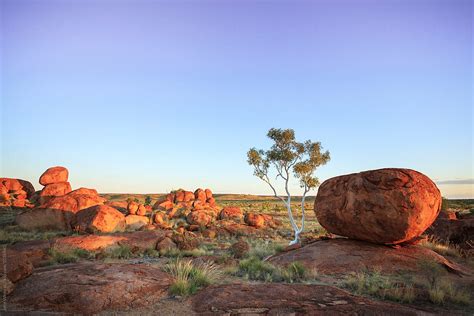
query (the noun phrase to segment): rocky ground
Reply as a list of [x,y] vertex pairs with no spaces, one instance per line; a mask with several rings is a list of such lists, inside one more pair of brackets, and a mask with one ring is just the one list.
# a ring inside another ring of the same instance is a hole
[[[72,190],[63,171],[57,177],[42,177],[42,183],[49,188],[45,194],[24,189],[15,182],[13,190],[5,185],[9,202],[0,209],[0,240],[4,251],[0,259],[2,290],[6,296],[2,314],[17,315],[34,312],[39,314],[188,315],[425,315],[437,314],[470,315],[474,312],[472,297],[474,287],[474,263],[471,244],[472,234],[471,215],[467,209],[457,213],[443,211],[428,231],[413,243],[385,245],[332,235],[319,224],[312,209],[314,200],[307,201],[307,228],[300,245],[288,247],[292,232],[284,207],[276,200],[266,197],[234,195],[214,195],[206,190],[168,195],[154,195],[98,194],[85,190]],[[69,210],[60,214],[38,204],[63,207],[67,201]],[[55,182],[67,189],[50,196]]]

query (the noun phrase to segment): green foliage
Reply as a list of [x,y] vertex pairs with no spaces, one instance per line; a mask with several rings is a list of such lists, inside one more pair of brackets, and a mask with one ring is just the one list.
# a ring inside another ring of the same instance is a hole
[[322,147],[320,142],[312,142],[310,139],[302,143],[295,140],[295,132],[291,129],[281,129],[271,128],[267,135],[274,143],[269,150],[266,151],[253,148],[248,151],[247,156],[249,164],[254,167],[254,175],[266,182],[269,183],[268,171],[270,166],[275,166],[278,175],[287,181],[292,171],[294,175],[300,182],[300,186],[307,191],[318,186],[319,182],[317,178],[312,176],[318,167],[327,163],[330,159],[330,154],[328,151],[322,152]]
[[152,200],[151,196],[147,195],[145,198],[144,205],[146,206],[151,205]]
[[194,265],[191,260],[184,260],[176,259],[164,267],[164,270],[173,276],[174,281],[169,290],[172,295],[186,296],[191,295],[201,288],[217,282],[222,277],[222,273],[217,266],[210,262],[202,262]]

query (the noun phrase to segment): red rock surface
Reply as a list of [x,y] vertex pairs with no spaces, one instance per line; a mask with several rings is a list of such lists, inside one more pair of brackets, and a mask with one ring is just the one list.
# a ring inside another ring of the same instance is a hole
[[52,245],[52,241],[46,240],[34,240],[30,241],[17,242],[9,247],[10,249],[20,253],[26,256],[31,263],[32,263],[34,267],[44,266],[47,262],[49,258],[49,251]]
[[71,186],[69,182],[56,182],[58,183],[54,183],[46,185],[43,189],[40,194],[41,197],[47,197],[62,196],[72,191]]
[[74,225],[75,229],[82,232],[95,233],[101,232],[105,233],[121,231],[125,230],[126,224],[125,217],[122,213],[115,209],[109,206],[105,205],[98,205],[85,209],[81,210],[76,213]]
[[81,188],[62,196],[52,198],[37,208],[20,213],[16,216],[15,221],[22,229],[29,230],[70,230],[77,212],[92,206],[104,204],[105,199],[100,197],[95,190],[91,189]]
[[200,201],[204,204],[206,202],[207,198],[206,192],[203,189],[199,188],[194,193],[195,199]]
[[76,248],[91,251],[97,251],[99,252],[111,248],[117,247],[121,245],[128,246],[133,251],[143,251],[147,249],[154,249],[159,241],[172,234],[162,230],[151,230],[149,231],[142,231],[125,233],[121,233],[110,235],[89,235],[71,236],[55,239],[52,243],[51,247],[62,252],[66,252]]
[[158,267],[141,264],[78,263],[74,264],[62,265],[37,269],[33,275],[18,284],[16,289],[9,298],[9,305],[17,306],[26,309],[82,314],[92,314],[107,310],[126,310],[154,304],[167,294],[167,289],[170,283],[170,277]]
[[[6,193],[10,192],[24,190],[27,194],[27,198],[30,198],[35,192],[35,190],[32,184],[28,181],[20,179],[4,178],[0,178],[0,193]],[[1,191],[6,189],[6,192]]]
[[46,185],[54,183],[63,182],[67,182],[68,180],[68,175],[69,175],[68,171],[65,167],[57,166],[56,167],[52,167],[46,170],[41,176],[39,180],[40,185]]
[[0,206],[11,206],[23,208],[24,207],[30,207],[34,206],[30,203],[29,199],[32,199],[35,193],[34,188],[30,182],[23,180],[19,179],[5,178],[0,178]]
[[238,222],[242,222],[244,217],[244,215],[242,211],[239,207],[224,207],[219,214],[219,219],[222,220],[233,220]]
[[3,277],[5,272],[7,278],[13,283],[15,283],[27,277],[32,274],[33,270],[33,265],[25,254],[8,248],[4,254],[2,248],[2,252],[0,255],[0,267],[2,267],[0,270],[0,278]]
[[259,214],[251,213],[247,213],[245,217],[245,222],[250,226],[252,226],[256,228],[261,228],[265,226],[265,217]]
[[54,209],[52,208],[40,209],[42,208],[37,208],[29,210],[19,213],[15,218],[15,222],[21,229],[26,230],[52,230],[67,231],[71,229],[71,223],[74,218],[74,213],[70,211]]
[[194,225],[203,226],[207,226],[211,223],[213,219],[211,215],[208,212],[204,211],[193,211],[195,212],[190,212],[187,216],[187,220],[189,224]]
[[419,236],[431,225],[438,215],[441,205],[441,197],[439,189],[428,177],[414,170],[406,169],[387,168],[340,176],[325,181],[319,188],[314,207],[318,221],[325,229],[334,234],[381,244],[397,244],[409,241]]
[[126,225],[126,229],[129,230],[137,230],[149,224],[149,218],[145,216],[133,215],[127,215],[125,218]]
[[361,297],[355,296],[343,290],[331,286],[323,285],[289,284],[266,283],[264,284],[232,284],[211,286],[200,291],[192,298],[192,306],[194,311],[201,315],[391,315],[395,316],[402,315],[423,315],[423,311],[386,302],[374,301]]
[[456,218],[453,213],[447,213],[441,212],[440,215],[433,224],[426,232],[431,237],[438,241],[457,246],[472,254],[474,253],[474,216],[471,216],[463,218]]
[[129,214],[133,215],[137,214],[138,209],[139,205],[138,203],[134,201],[130,201],[127,206],[127,209]]
[[320,274],[347,274],[353,272],[377,269],[384,273],[390,273],[407,271],[420,272],[420,267],[419,263],[424,260],[431,259],[447,269],[459,274],[467,274],[468,272],[463,268],[439,255],[430,249],[420,246],[415,245],[396,248],[367,242],[341,238],[336,239],[320,240],[294,250],[275,255],[268,260],[274,264],[284,266],[296,261],[300,262],[309,269],[315,268]]

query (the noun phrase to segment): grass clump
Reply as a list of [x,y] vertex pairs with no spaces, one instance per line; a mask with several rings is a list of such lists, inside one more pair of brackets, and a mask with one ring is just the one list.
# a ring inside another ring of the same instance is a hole
[[255,280],[267,282],[282,282],[291,283],[307,281],[315,278],[317,273],[308,271],[304,265],[299,262],[294,262],[285,267],[277,267],[268,262],[266,262],[257,257],[250,257],[240,261],[238,268],[234,273],[234,275],[250,280]]
[[355,273],[349,276],[345,281],[344,285],[357,294],[362,295],[367,295],[377,297],[381,299],[386,299],[401,302],[409,303],[415,300],[416,296],[413,284],[399,281],[392,277],[391,276],[383,275],[377,270],[372,271],[367,271]]
[[186,296],[194,294],[198,290],[215,282],[221,278],[222,273],[217,266],[210,262],[202,262],[194,265],[191,260],[182,260],[178,258],[165,266],[164,270],[170,274],[171,274],[174,279],[173,283],[170,287],[169,291],[171,295],[182,296]]
[[115,259],[130,259],[133,255],[133,254],[129,246],[125,245],[120,245],[117,247],[108,248],[104,255],[108,258]]
[[170,258],[194,257],[199,257],[203,256],[212,255],[213,253],[214,252],[203,248],[195,248],[197,249],[187,250],[171,249],[166,251],[162,253],[162,256]]
[[49,250],[49,254],[50,258],[48,262],[50,265],[59,264],[75,263],[81,259],[87,259],[89,260],[94,258],[95,254],[86,250],[82,249],[75,249],[71,251],[67,252],[62,252],[53,248]]
[[277,269],[271,264],[267,262],[262,261],[261,258],[255,256],[245,259],[241,260],[239,264],[239,268],[237,272],[237,275],[246,279],[253,280],[258,280],[262,281],[271,282],[275,279]]
[[316,276],[316,272],[314,271],[313,270],[311,274],[302,263],[298,262],[293,262],[284,268],[280,268],[278,271],[282,280],[285,282],[290,283],[301,282],[310,279],[314,279]]
[[427,291],[429,301],[438,305],[444,305],[448,303],[463,305],[471,305],[471,296],[470,292],[454,285],[452,281],[448,279],[446,270],[438,263],[432,260],[423,260],[418,263],[421,270],[425,272],[425,274],[421,284]]
[[285,247],[281,244],[271,242],[267,240],[266,241],[256,240],[251,240],[250,242],[249,240],[250,248],[250,249],[248,253],[248,257],[254,257],[258,258],[262,260],[271,256],[279,252],[282,252]]
[[462,251],[457,247],[448,243],[445,243],[440,241],[436,239],[430,239],[419,243],[423,246],[439,254],[444,256],[448,256],[458,258],[462,257]]

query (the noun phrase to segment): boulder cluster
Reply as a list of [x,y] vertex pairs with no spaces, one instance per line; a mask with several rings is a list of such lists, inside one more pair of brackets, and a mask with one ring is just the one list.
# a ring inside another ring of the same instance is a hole
[[35,192],[33,185],[29,182],[24,180],[19,179],[5,178],[0,178],[0,206],[4,206],[23,207],[34,207],[30,200],[33,196]]
[[211,190],[199,188],[193,192],[182,190],[173,191],[160,199],[153,205],[154,214],[153,221],[156,226],[163,228],[175,228],[183,230],[196,231],[201,230],[210,237],[214,236],[213,229],[220,225],[237,224],[249,226],[256,228],[276,227],[279,223],[270,216],[252,213],[245,214],[239,207],[219,207],[216,203]]
[[204,237],[212,238],[218,234],[217,222],[230,234],[240,231],[248,231],[248,228],[258,229],[268,227],[274,228],[279,223],[270,216],[251,213],[244,214],[239,207],[218,207],[210,189],[198,189],[193,192],[182,190],[173,191],[159,199],[153,206],[144,205],[134,201],[124,202],[108,201],[100,196],[95,189],[81,188],[73,190],[68,180],[69,173],[66,168],[57,166],[48,169],[41,176],[39,181],[44,187],[41,191],[35,192],[30,182],[20,185],[22,180],[8,181],[8,188],[4,190],[8,195],[13,190],[20,193],[12,194],[18,199],[22,197],[27,198],[31,196],[36,203],[33,208],[25,210],[17,215],[15,220],[17,225],[24,230],[50,230],[75,231],[89,233],[104,233],[139,230],[166,229],[175,229],[179,234],[188,231],[200,231]]
[[319,223],[329,232],[338,235],[379,244],[395,245],[405,243],[415,243],[423,232],[436,220],[441,208],[441,194],[434,182],[424,175],[416,171],[408,169],[387,168],[340,176],[326,180],[320,187],[315,202],[314,209]]

